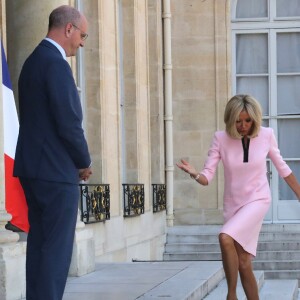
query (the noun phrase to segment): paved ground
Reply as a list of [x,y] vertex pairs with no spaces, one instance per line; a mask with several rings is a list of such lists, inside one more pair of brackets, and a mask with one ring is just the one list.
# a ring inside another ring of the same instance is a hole
[[[95,272],[79,277],[69,277],[67,283],[63,300],[199,300],[203,299],[216,300],[225,300],[226,296],[227,288],[221,263],[220,261],[174,261],[172,262],[143,262],[121,263],[97,263]],[[255,271],[255,275],[258,282],[259,287],[262,287],[260,291],[260,300],[300,300],[300,296],[297,296],[298,292],[298,280],[264,280],[263,271]],[[239,280],[237,290],[238,298],[242,300],[247,300]]]
[[[95,272],[79,277],[69,277],[67,283],[63,300],[144,300],[181,300],[190,299],[191,294],[193,294],[193,299],[202,299],[202,295],[207,294],[207,291],[224,277],[222,266],[220,261],[176,261],[168,262],[159,261],[157,262],[139,262],[117,263],[97,263]],[[20,240],[26,241],[26,234],[20,234]]]
[[201,282],[203,283],[216,274],[222,275],[220,262],[134,262],[130,263],[117,263],[97,264],[95,272],[86,275],[81,277],[73,277],[68,279],[63,300],[110,300],[161,299],[180,300],[185,299],[191,291],[196,290]]

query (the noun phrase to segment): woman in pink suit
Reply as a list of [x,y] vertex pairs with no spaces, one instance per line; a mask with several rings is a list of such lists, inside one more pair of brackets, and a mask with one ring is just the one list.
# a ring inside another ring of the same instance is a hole
[[259,300],[258,289],[252,267],[252,259],[256,254],[259,233],[264,217],[270,207],[271,197],[267,176],[266,157],[270,158],[281,176],[300,199],[300,185],[289,167],[282,158],[272,128],[261,127],[262,113],[259,103],[252,97],[248,95],[236,95],[230,99],[225,108],[224,119],[226,126],[226,131],[216,131],[203,170],[199,172],[190,164],[184,160],[177,164],[179,168],[186,172],[199,183],[206,186],[213,178],[219,161],[222,160],[224,168],[224,205],[223,209],[224,223],[219,235],[219,240],[222,256],[222,260],[228,287],[227,300],[237,300],[236,291],[238,272],[246,295],[248,300]]

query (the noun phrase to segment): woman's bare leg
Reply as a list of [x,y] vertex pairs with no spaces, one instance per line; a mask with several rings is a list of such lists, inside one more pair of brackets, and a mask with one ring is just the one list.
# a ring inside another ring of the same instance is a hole
[[238,275],[238,271],[239,263],[238,256],[235,245],[235,242],[232,237],[224,233],[220,233],[219,238],[220,247],[221,249],[223,266],[225,273],[228,289],[227,300],[236,300],[237,298],[236,291]]
[[239,263],[239,271],[242,284],[243,287],[247,298],[247,300],[259,300],[258,289],[257,283],[253,272],[252,263],[252,259],[251,254],[250,254],[243,249],[241,245],[236,242],[235,243],[235,247],[237,252]]

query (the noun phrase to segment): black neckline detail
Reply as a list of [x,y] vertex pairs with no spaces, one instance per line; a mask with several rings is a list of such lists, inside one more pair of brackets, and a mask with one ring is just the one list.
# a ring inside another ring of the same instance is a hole
[[242,138],[243,152],[244,152],[243,161],[244,163],[248,163],[249,157],[249,152],[250,138],[247,138],[247,142],[245,143],[244,137]]

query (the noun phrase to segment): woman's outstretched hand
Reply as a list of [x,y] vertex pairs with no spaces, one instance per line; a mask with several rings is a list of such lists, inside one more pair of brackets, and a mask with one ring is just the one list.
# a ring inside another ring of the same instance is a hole
[[197,176],[198,172],[196,170],[190,163],[183,159],[181,159],[181,163],[176,163],[177,167],[178,167],[182,170],[187,173],[191,176],[195,178]]
[[291,174],[284,178],[284,179],[291,189],[293,190],[297,197],[299,202],[300,202],[300,185],[296,177],[292,172]]
[[208,181],[206,177],[198,172],[197,171],[190,163],[183,159],[182,158],[180,163],[176,163],[177,167],[178,167],[182,170],[187,173],[199,183],[202,185],[208,185]]

